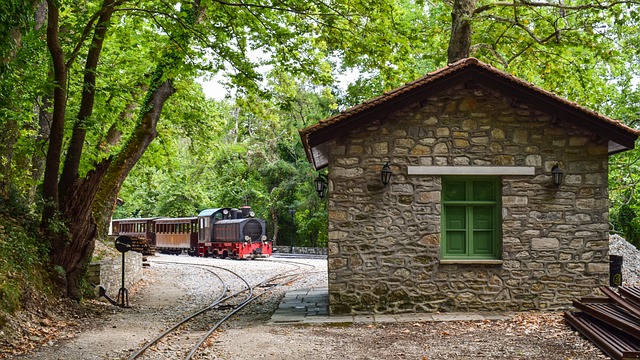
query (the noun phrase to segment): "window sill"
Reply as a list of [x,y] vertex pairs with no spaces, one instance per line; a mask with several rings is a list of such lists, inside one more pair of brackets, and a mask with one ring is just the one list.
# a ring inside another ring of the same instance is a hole
[[494,259],[447,259],[445,260],[439,260],[440,264],[447,265],[502,265],[504,260]]

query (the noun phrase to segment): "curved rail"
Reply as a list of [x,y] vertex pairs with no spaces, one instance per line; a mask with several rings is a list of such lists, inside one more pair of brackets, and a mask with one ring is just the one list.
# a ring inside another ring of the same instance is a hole
[[[255,300],[271,291],[275,286],[273,286],[268,290],[262,293],[251,297],[247,299],[240,304],[226,315],[205,333],[184,360],[191,360],[195,353],[211,334],[216,330],[233,315],[241,310]],[[270,278],[255,286],[253,288],[259,287],[264,285],[265,283],[273,281],[277,278],[284,277],[280,274]]]
[[[207,306],[193,313],[179,321],[175,324],[164,331],[146,344],[139,350],[130,356],[128,360],[133,360],[138,358],[149,348],[180,326],[199,315],[210,310],[223,302],[248,290],[250,290],[249,298],[252,294],[251,287],[247,281],[238,274],[230,270],[215,266],[207,265],[189,264],[187,263],[175,262],[157,261],[157,263],[168,264],[177,264],[197,267],[207,271],[215,275],[223,284],[223,290],[220,296]],[[242,290],[226,296],[223,295],[228,291],[228,286],[224,280],[215,272],[206,267],[215,267],[226,271],[237,277],[246,284],[247,289]]]
[[[192,348],[186,358],[188,360],[192,358],[208,337],[232,316],[260,297],[270,292],[276,287],[284,284],[268,284],[274,281],[284,278],[299,277],[304,274],[287,274],[302,268],[302,266],[314,267],[313,265],[290,261],[267,260],[274,262],[283,263],[296,266],[295,268],[273,276],[253,286],[250,285],[244,278],[234,271],[219,266],[208,264],[192,264],[183,262],[167,261],[156,261],[158,264],[174,264],[190,266],[201,268],[214,274],[224,283],[224,290],[220,296],[209,305],[191,314],[164,331],[146,344],[139,350],[130,356],[128,360],[133,360],[139,358],[147,349],[155,344],[182,325],[186,323],[190,320],[243,293],[248,292],[247,296],[238,304],[211,327]],[[229,290],[227,285],[218,274],[207,268],[216,268],[230,273],[244,283],[246,287],[229,295],[223,296]],[[268,290],[254,296],[254,289],[270,285]],[[295,279],[286,281],[288,282],[295,281]]]
[[315,268],[315,266],[310,264],[301,263],[296,261],[289,260],[285,260],[272,258],[267,258],[265,259],[255,259],[255,261],[268,262],[280,263],[284,264],[297,265],[299,269],[301,266],[305,266],[313,268]]

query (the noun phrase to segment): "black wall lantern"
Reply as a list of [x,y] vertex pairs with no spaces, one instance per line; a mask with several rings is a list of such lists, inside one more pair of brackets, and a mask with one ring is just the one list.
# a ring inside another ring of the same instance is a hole
[[315,189],[319,197],[322,198],[326,195],[328,184],[328,179],[327,175],[321,174],[319,174],[317,178],[314,181],[314,183]]
[[564,171],[560,168],[558,164],[557,164],[552,167],[551,172],[552,178],[554,185],[558,186],[558,187],[562,184],[564,175]]
[[389,166],[389,164],[388,162],[382,167],[381,172],[381,180],[382,184],[386,187],[389,183],[392,175],[392,171]]

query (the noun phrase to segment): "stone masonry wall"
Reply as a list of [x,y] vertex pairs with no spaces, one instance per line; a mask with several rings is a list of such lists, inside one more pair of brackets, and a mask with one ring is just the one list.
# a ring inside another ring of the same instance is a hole
[[[122,284],[122,257],[105,259],[91,263],[88,270],[88,280],[96,285],[100,284],[104,286],[108,295],[115,299]],[[125,287],[129,289],[143,278],[142,254],[131,251],[125,254]]]
[[[608,282],[608,229],[607,142],[550,114],[537,112],[509,98],[476,84],[466,84],[395,112],[365,127],[344,135],[330,144],[329,179],[329,284],[331,314],[347,314],[453,311],[498,311],[567,308],[574,298],[593,294],[596,288]],[[491,265],[462,263],[440,264],[441,177],[406,175],[409,165],[476,166],[535,166],[535,176],[502,176],[502,263]],[[559,188],[552,184],[550,170],[557,162],[565,171],[565,181]],[[380,168],[388,160],[394,173],[390,185],[385,189],[380,182]]]

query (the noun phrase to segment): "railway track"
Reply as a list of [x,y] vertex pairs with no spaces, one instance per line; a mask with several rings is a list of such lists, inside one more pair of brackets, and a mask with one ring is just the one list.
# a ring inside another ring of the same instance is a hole
[[197,357],[203,346],[215,331],[231,318],[254,301],[278,287],[296,281],[304,274],[303,268],[315,266],[293,261],[279,260],[261,260],[265,261],[272,261],[292,266],[291,270],[285,271],[274,275],[255,284],[250,284],[245,277],[238,273],[223,267],[210,264],[193,264],[177,261],[153,260],[153,262],[160,264],[177,264],[197,267],[203,269],[220,281],[222,285],[218,295],[212,296],[211,303],[191,313],[171,326],[130,355],[129,359],[159,358],[159,353],[164,354],[165,358],[177,359],[179,358],[192,359]]
[[272,254],[271,258],[278,258],[297,259],[327,259],[327,255],[308,254],[288,253],[277,252]]

